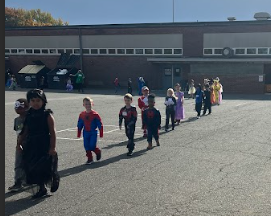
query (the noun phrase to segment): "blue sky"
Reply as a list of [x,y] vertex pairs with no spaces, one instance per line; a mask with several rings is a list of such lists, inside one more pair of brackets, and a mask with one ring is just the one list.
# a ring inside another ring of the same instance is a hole
[[[81,25],[104,24],[135,23],[149,23],[172,22],[172,0],[6,0],[5,3],[7,7],[11,7],[29,9],[40,9],[51,13],[55,19],[61,17],[64,21],[68,21],[70,25]],[[214,21],[225,21],[230,16],[235,16],[239,20],[253,20],[254,13],[262,11],[267,12],[271,14],[271,0],[175,0],[175,22]]]

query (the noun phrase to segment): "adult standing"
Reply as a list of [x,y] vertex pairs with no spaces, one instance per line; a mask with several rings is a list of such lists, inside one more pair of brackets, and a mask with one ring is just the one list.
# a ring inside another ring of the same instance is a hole
[[72,76],[76,77],[76,84],[78,88],[78,92],[82,91],[81,92],[83,93],[84,91],[83,86],[85,77],[82,71],[81,70],[77,70],[79,71],[74,75],[71,74],[70,76]]
[[145,85],[145,81],[144,81],[143,77],[139,77],[138,80],[138,93],[141,97],[142,93],[142,89]]
[[128,80],[128,94],[129,92],[132,96],[132,81],[130,77]]

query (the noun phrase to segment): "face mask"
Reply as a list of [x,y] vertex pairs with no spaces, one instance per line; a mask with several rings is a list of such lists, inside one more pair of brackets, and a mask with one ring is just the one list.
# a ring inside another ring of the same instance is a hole
[[22,102],[16,101],[15,104],[15,109],[18,109],[20,107],[24,108],[25,106],[24,102],[20,103]]

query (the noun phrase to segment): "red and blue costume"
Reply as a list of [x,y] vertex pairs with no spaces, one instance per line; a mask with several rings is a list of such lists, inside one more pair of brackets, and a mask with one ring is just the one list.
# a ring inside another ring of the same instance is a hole
[[77,126],[78,130],[77,135],[78,138],[81,137],[81,132],[83,128],[83,131],[84,147],[86,151],[86,155],[88,158],[88,160],[92,161],[92,150],[97,156],[97,160],[99,159],[101,154],[101,150],[97,147],[97,137],[98,133],[97,128],[99,129],[99,133],[100,137],[103,137],[103,124],[101,118],[97,112],[93,110],[88,113],[85,111],[80,113]]
[[146,128],[148,132],[147,136],[147,140],[150,144],[152,141],[153,136],[156,141],[159,139],[159,129],[161,129],[161,115],[159,110],[154,107],[152,108],[148,108],[144,110],[143,115],[143,126],[145,130]]

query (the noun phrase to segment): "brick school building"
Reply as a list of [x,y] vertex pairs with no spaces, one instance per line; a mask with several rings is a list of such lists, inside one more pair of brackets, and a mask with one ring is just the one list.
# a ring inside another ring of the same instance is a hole
[[127,86],[128,78],[132,78],[133,86],[137,87],[137,78],[143,76],[151,89],[166,89],[178,82],[184,86],[190,79],[194,79],[196,83],[203,83],[203,78],[214,78],[219,77],[226,93],[257,93],[261,94],[270,91],[269,87],[271,83],[271,20],[256,20],[252,21],[199,22],[187,23],[161,23],[139,24],[96,25],[84,26],[37,27],[5,28],[5,45],[6,65],[16,74],[19,70],[35,61],[42,61],[49,69],[54,69],[62,52],[81,56],[75,67],[82,69],[86,77],[85,82],[86,87],[100,87],[105,88],[112,87],[114,79],[118,76],[121,86]]

